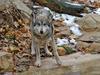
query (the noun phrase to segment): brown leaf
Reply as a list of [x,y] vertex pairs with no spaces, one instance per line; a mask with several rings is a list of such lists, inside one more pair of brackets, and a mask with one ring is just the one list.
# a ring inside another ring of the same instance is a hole
[[27,30],[24,26],[23,28],[20,28],[20,31],[23,33],[27,33],[28,32],[28,28]]
[[30,20],[29,22],[29,19],[25,18],[24,21],[25,24],[29,24]]
[[7,52],[14,53],[18,53],[20,51],[19,48],[13,45],[10,45],[9,47],[9,51]]
[[57,47],[58,54],[61,56],[65,55],[66,54],[66,50],[62,47]]

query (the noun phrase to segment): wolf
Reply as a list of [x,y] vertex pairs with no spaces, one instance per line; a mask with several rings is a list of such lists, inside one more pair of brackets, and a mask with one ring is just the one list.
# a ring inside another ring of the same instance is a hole
[[[53,52],[53,54],[56,60],[57,64],[61,65],[61,61],[58,54],[57,49],[55,42],[54,35],[54,26],[52,24],[53,17],[52,14],[47,10],[43,8],[45,7],[35,7],[37,8],[33,8],[32,17],[31,29],[32,35],[32,43],[31,47],[32,51],[31,49],[32,52],[30,53],[34,53],[35,50],[36,60],[36,61],[34,65],[38,67],[42,66],[41,65],[41,60],[40,49],[41,47],[44,48],[44,49],[46,53],[46,54],[51,55],[52,55]],[[48,43],[50,40],[51,38],[52,46],[53,50],[52,53],[48,50]]]

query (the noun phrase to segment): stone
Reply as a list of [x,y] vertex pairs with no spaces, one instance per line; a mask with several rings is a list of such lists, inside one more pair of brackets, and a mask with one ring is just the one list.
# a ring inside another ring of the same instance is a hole
[[96,14],[89,14],[85,16],[77,21],[77,22],[80,26],[83,31],[83,35],[81,37],[80,36],[78,40],[81,42],[78,42],[77,46],[79,50],[92,53],[92,52],[95,53],[93,52],[99,53],[100,50],[99,49],[100,45],[99,47],[100,41],[100,16]]
[[100,43],[92,42],[89,43],[89,42],[78,41],[76,47],[79,51],[85,52],[88,53],[100,53]]
[[69,73],[65,73],[65,75],[81,75],[80,72],[67,72]]
[[78,19],[76,23],[77,23],[81,26],[80,27],[83,31],[90,32],[96,31],[100,31],[100,15],[94,14],[87,14],[87,15],[80,19]]
[[93,53],[100,53],[100,43],[95,43],[95,42],[91,44],[90,49],[94,50],[91,52]]
[[7,8],[9,8],[10,4],[9,0],[0,0],[0,11],[2,11],[6,9]]
[[82,36],[77,40],[83,41],[87,41],[88,43],[88,41],[100,43],[100,32],[86,32],[82,35],[84,36]]
[[[98,54],[88,54],[90,53],[86,54],[82,54],[81,52],[77,52],[79,53],[75,53],[70,55],[62,56],[60,56],[60,58],[62,61],[62,66],[60,66],[56,65],[55,59],[49,58],[51,57],[43,59],[42,62],[42,66],[38,68],[34,66],[30,66],[30,69],[28,71],[20,73],[17,73],[17,75],[91,75],[91,73],[95,72],[99,72],[100,74],[100,63],[99,65],[100,61],[100,55]],[[97,70],[93,70],[95,69],[97,68]]]
[[81,41],[78,41],[76,47],[78,50],[79,51],[88,53],[86,52],[94,51],[90,48],[88,47],[92,44],[90,43],[85,42]]
[[[19,75],[99,75],[100,73],[100,63],[99,65],[100,61],[100,54],[92,54],[86,53],[88,54],[83,54],[80,52],[79,52],[69,55],[64,56],[60,56],[60,60],[61,59],[63,64],[61,65],[63,66],[60,66],[56,65],[55,59],[49,57],[49,58],[42,59],[42,63],[43,63],[41,67],[38,67],[40,68],[34,66],[30,66],[29,70],[24,72],[18,72],[14,74]],[[5,72],[7,73],[3,74],[4,75],[14,75],[10,72]]]
[[55,27],[59,27],[64,26],[63,20],[56,20],[54,21],[53,22],[53,23]]
[[82,47],[80,46],[87,47],[90,45],[90,44],[86,42],[82,41],[77,41],[77,46],[78,46]]
[[0,52],[0,72],[4,71],[2,72],[7,71],[12,71],[14,67],[13,62],[12,54],[7,52]]
[[24,14],[29,18],[30,18],[29,14],[30,16],[32,12],[32,10],[25,5],[21,0],[12,0],[12,1],[16,6],[19,10],[23,11]]
[[71,34],[70,29],[65,25],[62,26],[62,25],[58,27],[55,26],[55,34],[56,38],[59,37],[64,37],[72,35]]
[[21,0],[0,0],[0,11],[2,11],[10,7],[12,4],[13,2],[13,5],[17,7],[17,9],[21,10],[24,14],[26,16],[28,17],[26,18],[30,18],[30,16],[32,12],[32,10],[25,5]]

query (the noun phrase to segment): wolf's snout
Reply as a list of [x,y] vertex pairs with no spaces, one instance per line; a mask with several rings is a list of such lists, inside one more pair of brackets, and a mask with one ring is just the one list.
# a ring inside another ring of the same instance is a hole
[[41,29],[40,34],[43,34],[43,31]]

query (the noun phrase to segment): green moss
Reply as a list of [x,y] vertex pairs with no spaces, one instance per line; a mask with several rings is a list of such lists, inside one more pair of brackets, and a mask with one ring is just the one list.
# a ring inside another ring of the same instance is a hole
[[66,45],[63,45],[58,47],[62,47],[66,50],[66,54],[70,54],[76,51],[72,50],[74,49]]

